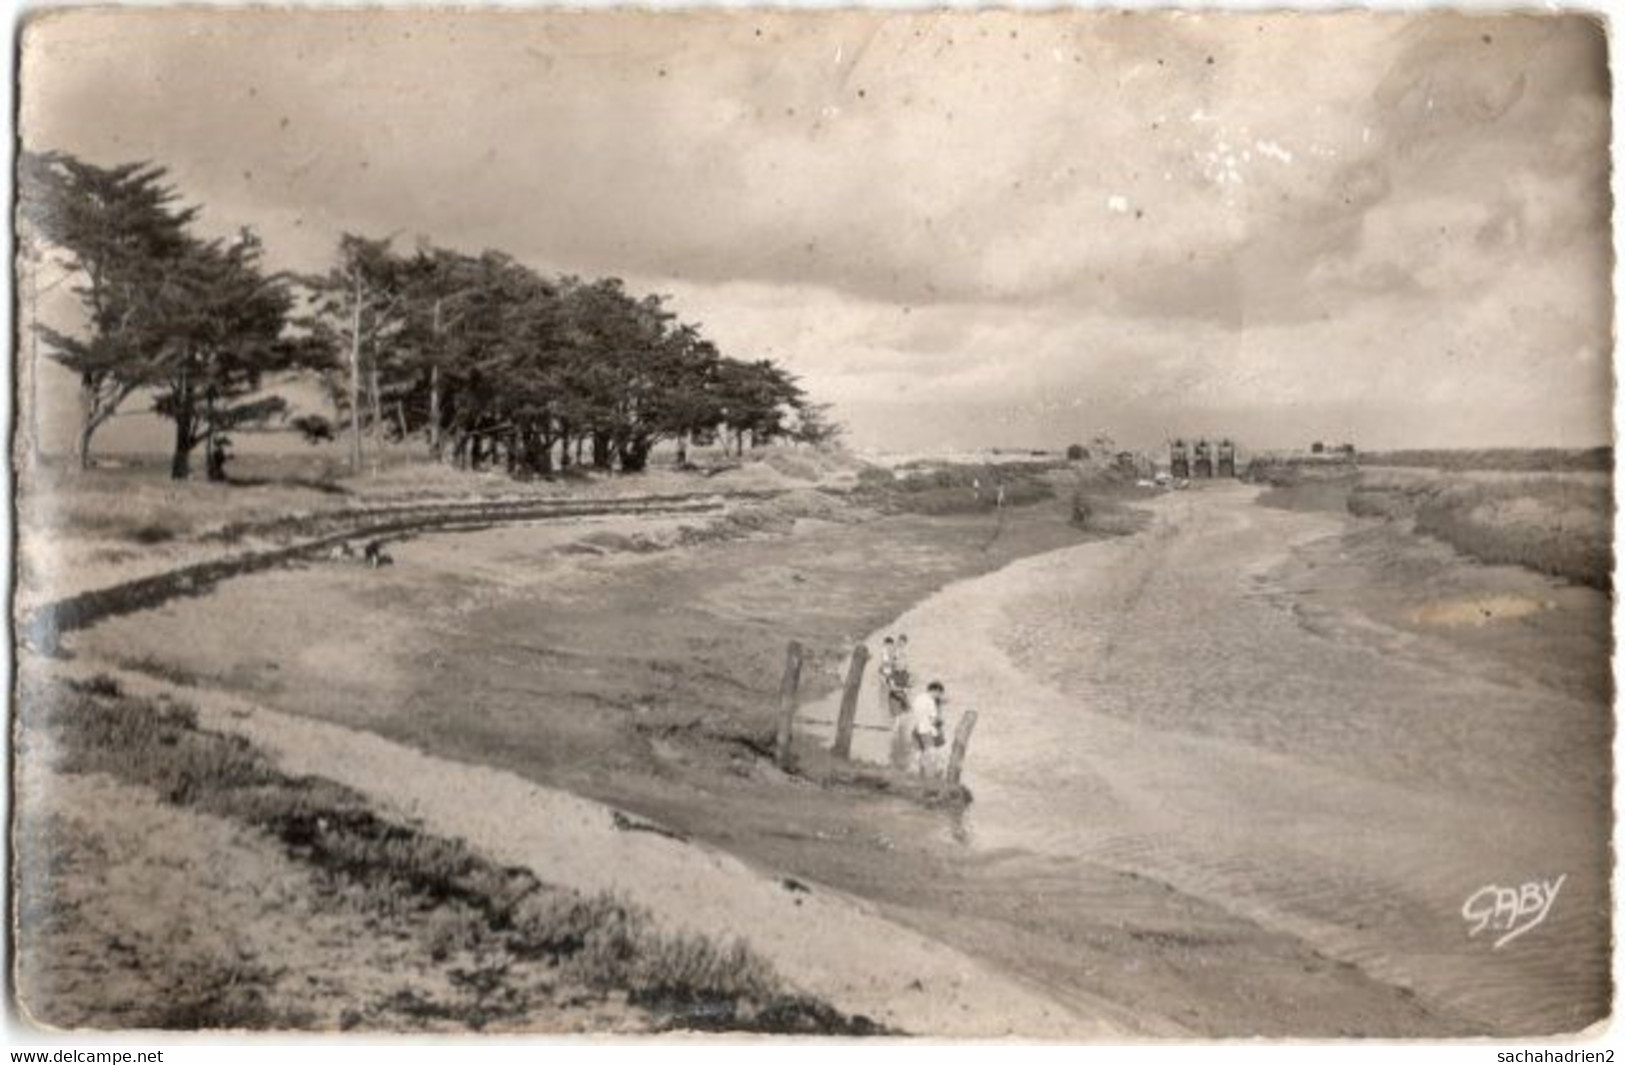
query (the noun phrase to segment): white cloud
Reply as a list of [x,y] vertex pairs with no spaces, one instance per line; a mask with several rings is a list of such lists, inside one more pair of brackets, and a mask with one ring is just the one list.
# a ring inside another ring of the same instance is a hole
[[731,352],[783,359],[823,398],[860,406],[905,392],[919,405],[886,416],[939,425],[930,403],[990,412],[1029,407],[1050,394],[1085,397],[1090,412],[1143,439],[1209,408],[1272,413],[1286,427],[1306,409],[1327,409],[1362,434],[1488,429],[1528,442],[1562,430],[1606,435],[1607,359],[1570,356],[1609,350],[1606,235],[1607,97],[1598,36],[1585,20],[1495,18],[1496,51],[1485,49],[1479,22],[1458,16],[1224,16],[722,12],[487,15],[143,12],[126,9],[60,14],[33,27],[24,64],[23,125],[31,144],[72,150],[99,162],[159,158],[220,233],[255,224],[282,265],[317,268],[342,230],[427,236],[469,250],[500,246],[545,269],[618,274],[645,288],[669,292]]

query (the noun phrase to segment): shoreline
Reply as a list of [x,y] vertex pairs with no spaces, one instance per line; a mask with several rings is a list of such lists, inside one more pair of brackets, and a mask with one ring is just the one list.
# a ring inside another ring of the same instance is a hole
[[[1600,792],[1585,786],[1546,800],[1507,823],[1539,826],[1549,845],[1500,843],[1484,827],[1483,802],[1500,803],[1483,787],[1466,794],[1322,760],[1199,725],[1193,729],[1136,720],[1132,702],[1111,709],[1085,707],[1080,692],[1115,706],[1111,678],[1156,660],[1141,654],[1130,667],[1120,664],[1133,638],[1102,624],[1055,661],[1107,674],[1068,693],[1045,676],[1044,643],[1078,631],[1077,614],[1045,618],[1050,601],[1126,620],[1164,578],[1188,586],[1175,559],[1163,557],[1157,542],[1174,525],[1200,519],[1205,537],[1223,542],[1219,516],[1171,496],[1144,539],[1068,548],[1016,561],[998,572],[947,587],[872,634],[907,631],[916,676],[947,679],[949,694],[980,715],[964,779],[979,800],[967,813],[965,833],[973,848],[1032,850],[1148,877],[1349,965],[1436,1014],[1437,1031],[1536,1033],[1580,1030],[1592,1019],[1580,1013],[1572,1026],[1556,1018],[1567,1003],[1596,999],[1596,985],[1564,980],[1570,999],[1551,991],[1519,1010],[1529,989],[1551,981],[1558,956],[1551,947],[1502,960],[1451,942],[1448,923],[1424,914],[1450,911],[1452,891],[1475,875],[1461,863],[1479,853],[1503,868],[1516,853],[1529,868],[1573,868],[1586,884],[1572,904],[1586,911],[1607,888],[1606,861],[1598,868],[1583,835]],[[1266,563],[1241,574],[1294,629],[1345,655],[1404,645],[1403,662],[1443,693],[1461,676],[1482,674],[1477,653],[1500,651],[1495,630],[1403,632],[1373,604],[1398,612],[1395,595],[1373,580],[1363,599],[1325,597],[1326,571],[1356,564],[1337,545],[1354,544],[1369,555],[1375,531],[1341,519],[1291,522],[1305,530]],[[1539,575],[1472,566],[1428,545],[1398,541],[1415,582],[1423,559],[1439,573],[1408,593],[1426,603],[1442,588],[1475,604],[1542,594],[1560,636],[1568,613],[1584,617],[1594,592],[1559,588]],[[1340,896],[1363,917],[1360,891],[1386,889],[1431,926],[1397,928],[1387,937],[1338,910]],[[1062,830],[1036,829],[1050,807],[1080,801],[1092,825]],[[1558,687],[1541,696],[1574,715],[1586,712],[1582,701]],[[1349,854],[1321,853],[1310,838],[1317,832],[1344,839]],[[1086,737],[1057,755],[1047,724]],[[1597,945],[1570,913],[1564,941]],[[1499,700],[1532,698],[1525,676]],[[1414,608],[1406,616],[1419,631],[1429,613]],[[867,735],[870,758],[884,759],[884,748]],[[1519,622],[1524,613],[1506,612],[1502,626]],[[1428,945],[1407,952],[1405,935]],[[1194,589],[1173,601],[1195,606]],[[1207,846],[1203,832],[1228,844]],[[1265,871],[1285,882],[1269,888]]]
[[[647,819],[747,868],[813,885],[820,898],[849,900],[906,939],[973,961],[977,977],[1016,990],[1017,1011],[1056,1037],[1111,1032],[1137,1038],[1189,1035],[1464,1034],[1474,1030],[1421,1008],[1407,993],[1320,953],[1304,941],[1139,872],[1013,848],[969,849],[955,819],[901,798],[783,777],[751,752],[753,722],[768,723],[785,631],[805,633],[815,650],[804,685],[837,691],[846,651],[881,617],[878,593],[895,596],[950,572],[961,576],[903,601],[905,615],[968,583],[1042,563],[1057,547],[1123,552],[1152,550],[1160,533],[1088,542],[1043,530],[1065,522],[1059,505],[1020,510],[997,559],[976,553],[988,541],[978,522],[887,518],[881,524],[797,523],[794,532],[644,555],[612,550],[563,563],[556,555],[592,524],[522,534],[517,530],[427,536],[403,545],[398,571],[305,570],[255,576],[136,619],[114,620],[85,635],[85,651],[145,672],[171,673],[183,686],[247,700],[324,728],[343,728],[459,765]],[[341,648],[305,637],[327,616],[354,615]],[[972,742],[966,782],[978,790],[991,720]],[[209,631],[212,644],[183,654],[169,633]],[[1009,1034],[979,1015],[954,1031],[967,1037]],[[261,610],[280,619],[276,629],[243,629],[245,618]],[[802,718],[821,716],[828,695],[803,702]],[[871,678],[860,702],[860,715],[876,708]],[[1232,965],[1245,963],[1252,984],[1240,989]],[[605,837],[615,843],[656,834],[620,832]],[[973,840],[986,805],[968,813]],[[894,551],[926,569],[900,570]],[[667,902],[680,914],[685,896],[679,889]],[[775,612],[787,600],[797,607],[788,619]],[[851,627],[857,605],[870,624]],[[652,600],[659,610],[626,613]]]
[[[650,909],[664,930],[708,936],[724,943],[739,939],[768,958],[794,987],[849,1015],[864,1016],[908,1036],[1110,1039],[1121,1034],[1115,1027],[1082,1017],[946,946],[892,924],[861,899],[755,868],[737,857],[626,816],[612,807],[498,770],[437,758],[363,732],[279,713],[226,693],[202,693],[129,671],[111,670],[87,664],[52,669],[57,676],[87,681],[98,675],[112,676],[130,696],[186,702],[198,711],[201,728],[245,739],[289,774],[330,780],[360,792],[386,817],[395,817],[439,836],[461,840],[491,861],[532,870],[547,882],[587,894],[607,892]],[[992,1031],[974,1022],[975,1011],[992,1008],[1006,1023],[1005,1031]]]
[[[1168,536],[1166,509],[1153,503],[1151,525],[1137,536],[1065,547],[1017,559],[998,570],[954,582],[913,605],[865,638],[875,648],[886,634],[904,632],[910,636],[911,667],[918,678],[945,680],[950,697],[946,731],[951,735],[960,713],[975,708],[979,719],[965,765],[964,782],[976,799],[964,814],[963,838],[970,852],[985,855],[1024,853],[1034,860],[1055,862],[1080,882],[1105,873],[1179,895],[1204,911],[1205,932],[1191,938],[1192,943],[1274,941],[1269,951],[1298,956],[1299,979],[1328,972],[1323,963],[1332,960],[1333,981],[1365,1001],[1350,1014],[1371,1018],[1373,1005],[1389,998],[1390,1019],[1403,1026],[1396,1032],[1379,1031],[1373,1034],[1459,1034],[1472,1030],[1460,1020],[1420,1013],[1410,988],[1344,960],[1349,952],[1321,927],[1291,919],[1269,906],[1243,905],[1159,869],[1117,859],[1109,852],[1075,855],[1063,850],[1050,852],[1010,825],[987,825],[989,808],[1004,803],[1044,759],[1022,742],[1009,770],[989,772],[986,748],[1010,737],[994,733],[1011,725],[999,711],[1021,703],[1040,707],[1038,714],[1022,715],[1021,728],[1034,716],[1079,718],[1079,727],[1103,735],[1099,745],[1131,760],[1148,757],[1153,743],[1184,747],[1191,766],[1204,762],[1202,741],[1188,736],[1137,736],[1117,722],[1088,712],[1017,664],[1004,638],[1022,631],[1020,603],[1026,598],[1066,584],[1073,569],[1103,572],[1123,567],[1123,557],[1158,551],[1157,539]],[[854,735],[854,758],[883,765],[888,754],[881,709],[866,686],[857,717],[860,728]],[[814,704],[813,713],[829,722],[820,731],[831,738],[840,695],[837,691]],[[1112,808],[1111,788],[1103,785],[1087,789],[1100,810]],[[1157,502],[1172,505],[1181,497],[1165,497]],[[1247,962],[1231,958],[1241,969]]]
[[[109,626],[145,633],[169,619],[184,619],[263,584],[298,586],[326,573],[359,590],[384,588],[403,570],[334,569],[318,563],[242,576],[216,586],[202,598],[184,597],[71,634],[69,662],[35,661],[30,666],[63,675],[117,674],[132,693],[161,691],[206,710],[209,724],[248,738],[295,773],[314,773],[378,798],[383,810],[398,808],[390,783],[446,774],[473,784],[465,793],[494,789],[506,798],[507,808],[537,804],[561,818],[598,822],[563,849],[539,837],[519,845],[501,835],[514,818],[474,827],[442,807],[443,820],[428,826],[469,841],[485,853],[534,866],[538,875],[590,890],[613,888],[654,910],[662,926],[720,935],[739,933],[739,906],[759,911],[747,939],[752,947],[764,947],[793,983],[844,1011],[908,1033],[962,1037],[1107,1038],[1121,1029],[1088,1018],[950,948],[888,921],[873,904],[808,877],[769,875],[712,843],[671,843],[665,829],[621,814],[625,804],[606,804],[493,767],[472,764],[467,758],[436,759],[374,733],[255,705],[255,689],[196,675],[170,662],[168,640],[136,656],[103,653],[95,644]],[[467,568],[469,537],[523,545],[528,555],[539,541],[561,556],[549,570],[635,565],[646,560],[628,546],[653,529],[656,541],[687,537],[676,514],[655,521],[629,516],[469,533],[433,532],[402,542],[402,553],[441,551],[478,585],[495,571],[491,565]],[[310,751],[289,760],[286,755],[312,744],[287,738],[303,734],[325,737],[313,747],[327,751],[384,750],[392,770],[360,780],[348,757],[309,762]],[[803,536],[798,516],[794,527],[751,538],[755,518],[736,528],[727,517],[714,522],[725,540],[742,530],[758,549],[773,552]],[[475,610],[527,594],[499,583],[468,597]],[[667,547],[661,557],[678,558],[717,550],[713,537],[703,536],[696,547]],[[821,945],[792,930],[810,914],[828,942]],[[286,733],[280,742],[254,732],[254,723],[278,722]],[[234,622],[281,613],[270,603],[265,610],[231,611]],[[621,861],[629,847],[657,857],[628,867]],[[253,640],[226,639],[236,654],[253,648]],[[501,801],[469,803],[475,809],[502,807]],[[706,914],[695,903],[716,900]],[[577,545],[593,549],[570,559]]]

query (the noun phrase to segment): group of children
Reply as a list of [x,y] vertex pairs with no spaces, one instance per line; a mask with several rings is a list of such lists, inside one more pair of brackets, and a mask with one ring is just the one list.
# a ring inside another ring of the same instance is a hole
[[907,659],[908,640],[906,635],[884,637],[878,669],[881,681],[880,693],[893,722],[891,750],[891,761],[895,767],[924,776],[942,776],[946,768],[946,724],[942,710],[947,701],[944,685],[933,679],[921,693],[913,694]]

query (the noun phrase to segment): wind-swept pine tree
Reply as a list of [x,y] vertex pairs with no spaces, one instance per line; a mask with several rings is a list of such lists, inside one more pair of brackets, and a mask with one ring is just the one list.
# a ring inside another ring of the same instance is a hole
[[424,243],[402,266],[403,324],[391,343],[393,379],[385,384],[388,397],[394,402],[399,433],[404,438],[423,428],[431,457],[440,459],[448,434],[462,439],[469,426],[459,425],[457,414],[471,409],[464,392],[471,387],[470,370],[482,357],[481,352],[500,339],[504,300],[503,274],[523,268],[498,252],[472,256]]
[[[325,346],[330,353],[330,368],[343,367],[343,385],[329,378],[329,393],[339,411],[349,417],[351,471],[360,472],[363,462],[362,432],[365,419],[376,429],[382,419],[379,379],[382,346],[402,329],[408,297],[405,262],[392,250],[390,239],[374,240],[347,233],[341,236],[336,264],[327,274],[302,279],[311,295],[312,309],[299,322],[317,344]],[[368,404],[363,410],[363,377],[368,381]]]
[[316,355],[305,342],[283,336],[293,298],[287,278],[263,271],[263,243],[246,228],[233,241],[191,241],[166,290],[162,322],[163,342],[155,410],[172,421],[175,431],[171,476],[179,480],[190,476],[190,456],[199,444],[205,445],[206,475],[211,482],[224,480],[232,430],[261,423],[286,411],[285,399],[261,392],[268,376],[308,366]]
[[846,432],[845,426],[832,417],[833,404],[807,402],[796,409],[796,423],[788,433],[794,442],[826,447],[836,444]]
[[149,163],[130,163],[104,169],[66,154],[24,152],[19,164],[18,212],[29,230],[64,253],[65,263],[79,280],[73,289],[84,314],[84,329],[72,332],[33,324],[49,355],[78,376],[81,416],[74,451],[80,469],[89,467],[92,436],[133,393],[153,383],[160,373],[164,344],[160,322],[165,290],[172,282],[188,243],[187,229],[199,209],[177,206],[178,193],[165,182],[167,170]]
[[805,394],[790,374],[769,360],[745,361],[726,359],[720,373],[719,393],[723,410],[722,420],[734,434],[738,453],[743,455],[745,434],[749,432],[753,448],[786,433],[786,419],[791,413],[801,411],[806,405]]

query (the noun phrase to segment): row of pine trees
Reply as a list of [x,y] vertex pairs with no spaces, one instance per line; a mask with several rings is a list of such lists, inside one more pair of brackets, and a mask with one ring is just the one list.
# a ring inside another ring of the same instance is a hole
[[[200,208],[184,202],[161,166],[143,163],[101,167],[59,152],[24,152],[19,161],[19,251],[37,345],[78,378],[81,408],[74,456],[88,468],[94,433],[135,397],[152,397],[154,410],[173,425],[172,476],[187,479],[200,448],[207,478],[223,481],[233,431],[285,423],[313,441],[345,437],[352,469],[360,471],[369,442],[420,440],[428,455],[469,469],[502,465],[517,476],[546,475],[573,465],[641,472],[658,442],[673,441],[682,464],[690,444],[721,440],[739,450],[784,437],[819,444],[839,433],[822,405],[811,404],[792,376],[771,361],[730,358],[657,295],[635,295],[617,280],[545,275],[499,251],[470,255],[424,243],[407,252],[390,241],[343,235],[328,273],[304,277],[268,269],[261,239],[246,228],[230,239],[205,239],[194,231]],[[82,308],[82,324],[62,330],[37,322],[38,294],[47,263],[55,266]],[[320,381],[337,416],[293,416],[272,386],[301,376]]]

